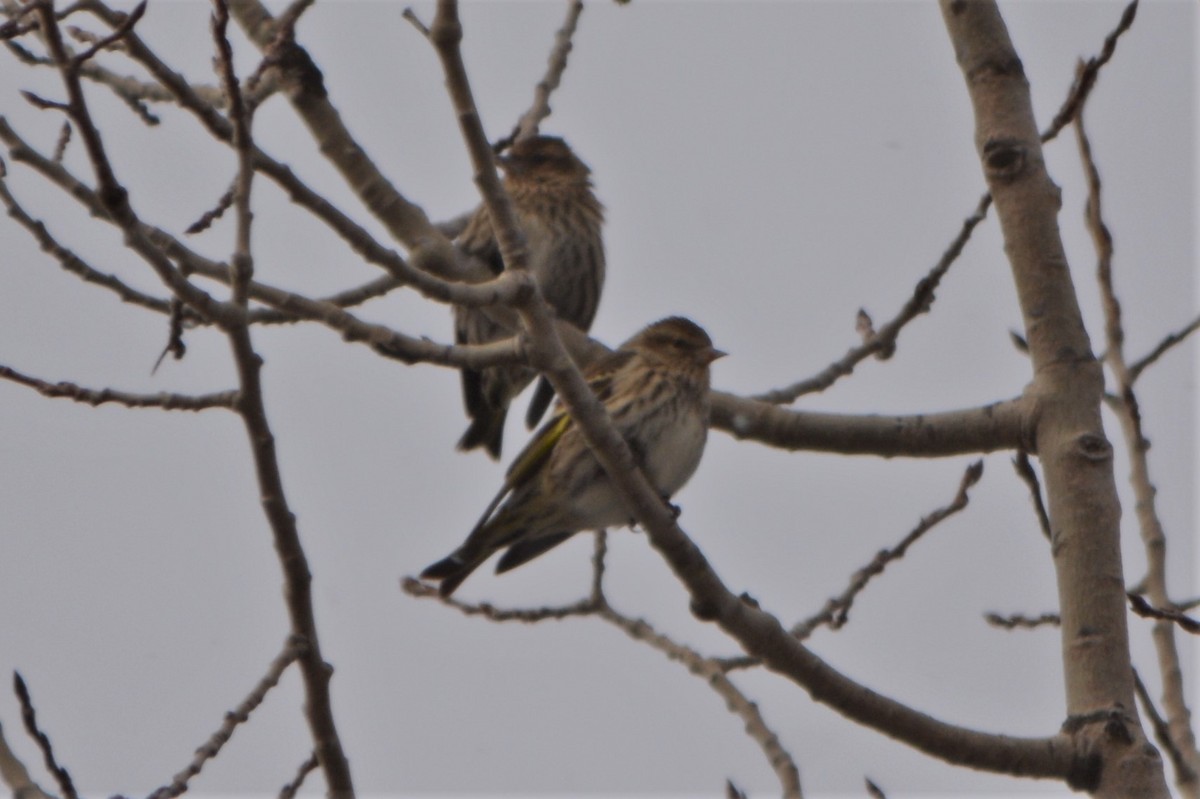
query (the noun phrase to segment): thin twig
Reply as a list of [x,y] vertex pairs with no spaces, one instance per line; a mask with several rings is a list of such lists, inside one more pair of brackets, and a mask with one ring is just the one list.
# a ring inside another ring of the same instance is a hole
[[969,501],[968,490],[981,479],[983,471],[983,460],[973,463],[965,470],[955,496],[949,504],[926,515],[894,548],[881,550],[870,563],[858,570],[853,576],[848,587],[838,596],[829,599],[820,611],[791,629],[791,634],[800,640],[806,640],[819,626],[827,626],[831,629],[839,629],[846,623],[850,609],[856,597],[867,585],[871,579],[882,573],[888,564],[903,557],[909,547],[936,525],[966,507]]
[[568,605],[521,609],[500,609],[490,603],[469,603],[449,597],[442,597],[435,588],[412,577],[402,578],[401,586],[405,593],[415,598],[424,599],[435,599],[467,616],[478,616],[496,622],[516,621],[530,624],[548,620],[560,620],[568,617],[594,615],[597,611],[597,605],[590,599],[583,599]]
[[1130,29],[1136,15],[1139,0],[1133,0],[1125,8],[1116,27],[1106,36],[1100,55],[1089,58],[1076,73],[1075,81],[1068,93],[1067,97],[1049,126],[1041,135],[1042,142],[1047,142],[1056,137],[1060,131],[1074,120],[1094,87],[1100,70],[1114,55],[1117,42],[1121,35]]
[[598,612],[601,618],[616,626],[635,640],[643,642],[683,665],[692,673],[704,680],[726,702],[728,709],[743,720],[747,734],[758,744],[780,783],[782,796],[792,799],[799,799],[802,795],[799,771],[790,753],[784,748],[775,732],[767,725],[758,708],[728,677],[720,662],[702,656],[691,648],[678,643],[654,629],[651,625],[642,619],[626,617],[605,604]]
[[1157,344],[1151,352],[1131,364],[1128,369],[1130,382],[1135,382],[1144,370],[1155,362],[1170,349],[1183,342],[1193,333],[1200,329],[1200,316],[1198,316],[1187,325],[1178,331],[1169,334]]
[[129,14],[122,14],[123,18],[116,27],[109,35],[99,38],[86,50],[72,57],[72,68],[77,70],[79,66],[93,58],[97,53],[110,47],[126,37],[145,13],[148,0],[141,0]]
[[278,795],[278,799],[294,799],[308,774],[315,770],[320,765],[315,751],[309,755],[309,756],[298,768],[296,774],[290,782],[285,784],[281,789]]
[[822,391],[831,386],[839,379],[850,374],[859,363],[873,355],[883,355],[894,352],[899,334],[905,326],[919,316],[929,311],[935,298],[935,292],[941,280],[961,253],[975,228],[985,217],[991,202],[991,195],[983,195],[972,214],[963,221],[960,231],[931,270],[916,284],[911,295],[897,314],[862,344],[851,349],[840,359],[832,363],[816,375],[783,388],[756,395],[753,399],[774,404],[787,404],[806,394]]
[[285,670],[298,658],[305,648],[304,642],[296,637],[289,637],[279,654],[273,659],[264,675],[241,703],[232,711],[225,714],[224,720],[216,732],[202,745],[196,749],[194,758],[185,769],[174,776],[171,783],[156,790],[150,794],[149,799],[170,799],[181,795],[188,790],[188,782],[200,773],[206,763],[218,755],[224,744],[228,742],[239,725],[248,721],[250,715],[262,702],[269,691],[276,686]]
[[1020,614],[1014,614],[1005,616],[995,613],[987,613],[984,617],[988,624],[1004,629],[1033,629],[1043,626],[1061,626],[1061,617],[1056,613],[1045,613],[1035,617],[1031,617]]
[[176,360],[180,360],[185,356],[187,347],[183,339],[183,335],[185,327],[185,306],[176,298],[172,298],[170,303],[169,330],[168,342],[151,370],[151,375],[155,374],[168,353]]
[[55,162],[61,162],[64,156],[71,137],[71,127],[69,121],[64,121],[62,126],[51,157]]
[[[131,247],[148,262],[165,283],[190,305],[189,311],[201,319],[206,315],[229,315],[228,310],[184,278],[171,262],[179,262],[188,274],[196,274],[228,284],[229,266],[204,258],[165,231],[133,219],[118,219],[108,211],[99,194],[74,177],[60,164],[56,164],[33,149],[0,116],[0,139],[9,145],[14,160],[28,164],[99,218],[112,222],[125,231]],[[484,367],[525,361],[525,344],[518,336],[482,345],[449,345],[408,336],[381,325],[364,322],[335,305],[252,281],[248,289],[251,297],[284,313],[292,320],[298,318],[319,322],[337,331],[348,341],[367,343],[383,354],[407,363],[428,362],[476,369]],[[449,301],[465,305],[511,302],[510,298],[528,288],[508,280],[476,285],[441,283],[447,288]],[[563,321],[559,335],[577,335],[585,344],[590,340]],[[170,311],[164,299],[156,310]],[[375,282],[350,293],[382,284]]]
[[1159,607],[1155,607],[1142,596],[1132,592],[1127,594],[1132,611],[1140,617],[1169,622],[1180,627],[1185,631],[1193,635],[1200,634],[1200,621],[1196,620],[1177,610]]
[[[1153,605],[1166,609],[1170,604],[1167,580],[1167,537],[1156,507],[1157,491],[1152,482],[1147,454],[1149,444],[1145,436],[1140,408],[1124,352],[1125,333],[1121,306],[1117,296],[1113,274],[1113,237],[1103,215],[1101,178],[1085,126],[1081,105],[1073,117],[1077,142],[1087,181],[1088,191],[1085,219],[1097,253],[1097,275],[1105,321],[1106,349],[1105,361],[1115,380],[1118,399],[1115,408],[1125,441],[1130,469],[1129,480],[1134,493],[1136,516],[1146,556],[1146,573],[1142,582],[1149,601],[1129,595],[1136,612]],[[1190,768],[1185,772],[1177,772],[1177,778],[1195,780],[1200,767],[1200,756],[1185,694],[1180,657],[1171,620],[1192,634],[1200,630],[1200,624],[1176,612],[1173,617],[1160,615],[1152,631],[1162,683],[1162,702],[1172,741]],[[1185,793],[1195,793],[1194,786],[1181,783]],[[1132,6],[1127,12],[1128,22],[1133,20]],[[1084,73],[1087,66],[1080,64],[1079,75]]]
[[1014,470],[1028,488],[1033,506],[1039,522],[1039,526],[1047,541],[1052,541],[1052,531],[1048,513],[1042,494],[1039,479],[1026,452],[1022,450],[1013,460]]
[[229,188],[221,195],[213,207],[207,210],[193,223],[185,229],[184,234],[189,235],[195,235],[209,229],[215,221],[221,218],[228,209],[233,205],[235,188],[232,183]]
[[41,788],[33,779],[29,773],[27,768],[11,749],[4,735],[2,727],[0,727],[0,784],[6,785],[10,791],[13,799],[56,799]]
[[[88,282],[105,288],[117,295],[122,301],[162,313],[169,313],[169,301],[134,289],[114,275],[101,272],[88,264],[69,249],[61,245],[42,222],[31,217],[9,191],[5,181],[0,179],[0,200],[7,209],[9,217],[15,220],[27,230],[42,249],[58,260],[62,268]],[[0,134],[5,129],[0,119]]]
[[248,303],[248,288],[254,269],[251,247],[251,232],[253,217],[250,204],[252,183],[254,175],[251,132],[252,113],[245,102],[233,65],[232,48],[227,36],[229,16],[226,0],[213,0],[214,12],[212,23],[213,38],[217,54],[216,67],[225,96],[233,129],[232,142],[237,158],[238,168],[232,191],[232,200],[236,218],[235,246],[230,261],[231,302],[244,310]]
[[33,377],[6,366],[0,365],[0,378],[30,387],[49,398],[67,398],[77,402],[94,406],[111,403],[130,408],[152,408],[164,410],[200,411],[215,408],[233,409],[238,392],[228,391],[197,395],[192,395],[164,392],[153,394],[141,394],[109,389],[90,389],[65,381],[53,383]]
[[1169,726],[1158,711],[1148,690],[1135,668],[1133,674],[1135,692],[1143,711],[1149,719],[1157,742],[1166,752],[1176,773],[1176,782],[1181,785],[1194,783],[1197,779],[1197,775],[1190,767],[1172,739]]
[[[858,363],[873,355],[894,350],[899,332],[917,316],[928,311],[934,298],[933,292],[941,278],[961,252],[975,227],[983,220],[992,200],[989,192],[982,197],[973,213],[964,220],[961,230],[936,265],[915,288],[913,295],[893,320],[883,327],[876,336],[862,345],[852,349],[817,375],[784,388],[763,393],[753,398],[772,403],[787,404],[806,394],[823,391],[839,379],[850,374]],[[1101,54],[1088,60],[1051,125],[1041,135],[1043,143],[1055,138],[1063,127],[1071,121],[1093,88],[1099,71],[1113,56],[1118,38],[1132,25],[1138,0],[1134,0],[1126,8],[1116,29],[1106,37]]]
[[572,39],[584,6],[582,0],[571,0],[568,4],[567,14],[562,26],[555,34],[553,47],[548,60],[547,71],[535,88],[533,104],[522,116],[509,137],[512,142],[536,135],[541,122],[549,116],[551,112],[549,101],[552,94],[558,87],[567,65],[568,56],[572,49]]
[[19,702],[26,731],[34,739],[42,753],[45,766],[55,778],[63,799],[79,799],[78,794],[68,771],[59,764],[54,754],[52,744],[48,736],[38,727],[35,709],[28,689],[19,672],[13,671],[14,690]]
[[595,538],[592,560],[593,572],[590,601],[597,606],[606,602],[603,590],[603,582],[606,566],[607,544],[607,531],[599,530],[594,532]]
[[402,13],[402,18],[409,22],[421,35],[428,39],[430,35],[429,28],[420,19],[411,7],[406,7]]

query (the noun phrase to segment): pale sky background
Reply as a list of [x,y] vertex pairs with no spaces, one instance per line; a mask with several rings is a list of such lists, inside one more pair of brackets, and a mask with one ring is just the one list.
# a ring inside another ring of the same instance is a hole
[[[887,321],[941,254],[984,191],[966,92],[935,3],[638,3],[588,3],[547,132],[566,135],[590,167],[607,210],[609,278],[593,334],[611,345],[668,313],[692,316],[730,356],[714,365],[715,386],[748,395],[812,375],[853,346],[856,309]],[[456,372],[388,361],[315,325],[255,331],[283,476],[308,554],[338,723],[360,793],[719,793],[727,777],[757,796],[779,793],[764,757],[717,695],[676,663],[597,620],[495,625],[401,593],[398,582],[456,547],[500,482],[504,466],[452,449],[464,426]],[[22,671],[59,756],[88,795],[143,794],[171,779],[260,676],[287,634],[278,562],[259,506],[242,426],[232,414],[91,409],[0,381],[0,677]],[[815,652],[862,683],[953,723],[1016,735],[1052,735],[1064,718],[1057,630],[1003,633],[984,624],[983,612],[1040,614],[1056,607],[1052,562],[1008,453],[994,453],[966,512],[937,528],[856,601],[848,628],[811,639]],[[788,624],[815,612],[865,562],[951,498],[969,457],[924,461],[784,453],[715,432],[695,478],[677,497],[683,525],[731,588],[748,591]],[[1115,268],[1134,359],[1196,315],[1196,4],[1149,1],[1103,74],[1086,112],[1116,246]],[[440,220],[478,202],[435,54],[390,2],[325,2],[307,11],[298,30],[349,127],[396,186]],[[49,379],[138,391],[214,391],[233,386],[228,347],[214,331],[189,332],[187,357],[149,373],[166,339],[166,321],[65,274],[9,219],[0,222],[0,363]],[[933,312],[907,327],[891,362],[865,362],[852,377],[798,408],[907,414],[973,406],[1018,395],[1031,373],[1008,339],[1021,322],[994,217],[982,224],[940,288]],[[954,769],[848,722],[775,675],[735,675],[795,758],[808,793],[860,795],[867,774],[893,797],[927,792],[1070,795],[1066,788]],[[232,153],[210,143],[191,119],[163,108],[164,125],[148,130],[104,90],[89,92],[119,174],[146,220],[179,231],[213,205],[235,172]],[[1177,598],[1195,594],[1195,343],[1176,350],[1138,383]],[[509,2],[465,5],[465,55],[488,135],[502,136],[529,105],[565,5]],[[1120,15],[1120,3],[1003,3],[1043,127],[1065,97],[1077,58],[1095,54]],[[313,294],[334,291],[376,276],[264,179],[255,182],[255,261],[261,280]],[[200,793],[275,792],[310,751],[294,670],[193,784]],[[735,654],[732,643],[688,615],[686,594],[642,535],[619,530],[610,537],[609,594],[615,606],[708,653]],[[5,156],[14,193],[95,267],[162,295],[154,277],[106,228]],[[572,602],[588,589],[591,536],[500,578],[481,568],[458,595],[507,607]],[[1049,170],[1064,191],[1060,223],[1095,350],[1104,348],[1078,154],[1070,131],[1047,148]],[[207,3],[154,0],[138,31],[191,80],[213,83]],[[258,143],[375,231],[284,101],[275,97],[255,118]],[[61,98],[58,80],[7,59],[0,71],[0,114],[48,152],[61,119],[27,106],[18,88]],[[449,311],[406,291],[361,310],[405,333],[449,339]],[[0,724],[31,768],[41,760],[22,733],[16,700],[0,690]],[[1145,566],[1128,490],[1122,485],[1127,580],[1136,582]],[[1158,692],[1147,623],[1131,618],[1137,667]],[[191,243],[214,259],[230,254],[229,219]],[[506,434],[508,456],[524,441],[522,397]],[[258,57],[239,40],[238,70],[249,73]],[[77,141],[66,163],[90,182]],[[433,5],[413,4],[427,22]]]

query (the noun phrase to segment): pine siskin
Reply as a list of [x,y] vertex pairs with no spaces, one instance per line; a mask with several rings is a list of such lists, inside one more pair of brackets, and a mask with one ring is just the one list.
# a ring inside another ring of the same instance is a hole
[[[504,182],[528,246],[528,266],[558,317],[588,332],[596,312],[605,276],[605,259],[601,233],[604,209],[593,193],[589,169],[560,138],[537,136],[516,142],[507,155],[498,159],[505,174]],[[472,422],[458,443],[458,449],[468,450],[484,446],[494,459],[500,456],[506,415],[510,401],[530,383],[537,373],[525,366],[505,366],[478,371],[462,369],[463,402]],[[462,250],[488,263],[498,275],[504,266],[486,207],[480,206],[456,241]],[[455,308],[455,334],[457,343],[485,343],[511,334],[479,309]],[[530,429],[538,423],[553,396],[553,390],[545,380],[540,380],[525,421]]]
[[[542,554],[579,531],[631,524],[629,511],[568,414],[561,406],[511,464],[501,489],[463,543],[454,553],[422,571],[422,579],[440,580],[439,593],[448,597],[473,570],[499,549],[508,548],[497,564],[496,573],[506,572]],[[709,412],[710,363],[722,356],[703,329],[685,318],[671,317],[647,326],[610,355],[592,364],[584,373],[590,387],[604,405],[619,433],[624,437],[650,483],[666,499],[679,490],[696,470],[705,446]]]

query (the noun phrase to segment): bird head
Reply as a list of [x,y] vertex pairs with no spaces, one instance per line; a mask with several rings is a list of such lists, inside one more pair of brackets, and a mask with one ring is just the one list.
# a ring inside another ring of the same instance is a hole
[[547,136],[533,136],[514,143],[507,153],[498,159],[498,163],[508,176],[515,178],[530,177],[540,179],[568,179],[587,182],[590,170],[573,152],[562,138]]
[[702,369],[727,354],[714,347],[708,334],[699,326],[685,317],[670,317],[649,325],[633,337],[625,346],[640,353],[645,357],[660,361]]

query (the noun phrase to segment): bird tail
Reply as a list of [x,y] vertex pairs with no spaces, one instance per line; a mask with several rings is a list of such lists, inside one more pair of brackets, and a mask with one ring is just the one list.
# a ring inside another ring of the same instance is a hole
[[494,460],[498,460],[501,452],[504,429],[507,412],[505,407],[480,409],[457,444],[458,450],[467,451],[483,447]]
[[539,379],[527,410],[525,422],[528,429],[532,429],[539,423],[555,394],[554,388],[544,376]]
[[421,572],[420,577],[426,580],[439,581],[438,592],[443,597],[449,597],[464,580],[486,559],[486,553],[482,556],[472,556],[459,550],[449,556],[429,566]]
[[496,567],[496,573],[501,574],[524,564],[562,543],[574,535],[574,531],[567,531],[539,537],[529,540],[518,541],[510,546],[500,558]]

